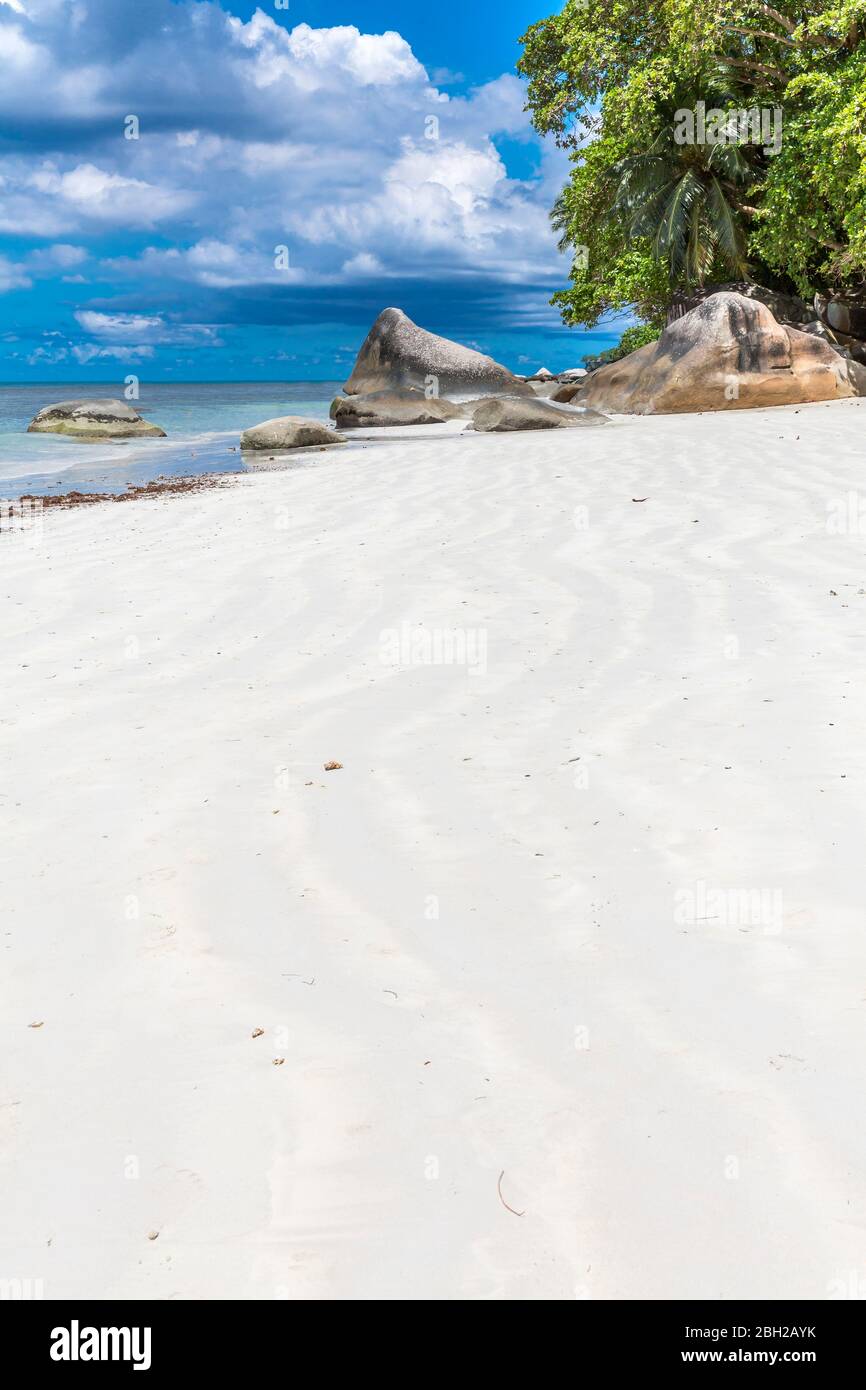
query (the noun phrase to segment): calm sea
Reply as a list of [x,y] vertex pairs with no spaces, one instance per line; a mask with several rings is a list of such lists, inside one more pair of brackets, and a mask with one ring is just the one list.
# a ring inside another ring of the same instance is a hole
[[342,384],[337,382],[162,383],[141,385],[140,400],[132,403],[146,419],[167,431],[167,438],[85,444],[59,436],[26,434],[26,427],[41,407],[67,399],[123,398],[122,388],[92,383],[55,383],[0,386],[0,497],[13,498],[23,493],[56,494],[73,491],[123,492],[128,484],[140,485],[161,476],[169,477],[204,473],[244,471],[238,447],[240,430],[282,415],[302,415],[327,421],[330,403]]

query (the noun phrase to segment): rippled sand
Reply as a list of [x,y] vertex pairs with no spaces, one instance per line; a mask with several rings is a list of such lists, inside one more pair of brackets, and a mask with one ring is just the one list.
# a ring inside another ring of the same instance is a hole
[[437,1298],[833,1297],[862,1277],[866,1204],[866,938],[862,891],[866,808],[866,401],[795,409],[617,421],[605,430],[393,441],[309,468],[235,478],[200,494],[46,514],[40,531],[1,536],[0,898],[0,1175],[5,1196],[0,1275],[44,1279],[46,1297]]

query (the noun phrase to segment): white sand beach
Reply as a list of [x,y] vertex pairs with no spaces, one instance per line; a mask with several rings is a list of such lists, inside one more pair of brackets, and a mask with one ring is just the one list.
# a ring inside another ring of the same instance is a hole
[[227,479],[199,494],[44,513],[40,533],[1,535],[0,900],[0,1185],[5,1194],[0,1275],[43,1280],[46,1297],[307,1299],[836,1298],[866,1285],[866,930],[862,886],[866,815],[866,399],[795,408],[618,420],[601,429],[481,437],[446,426],[288,470]]

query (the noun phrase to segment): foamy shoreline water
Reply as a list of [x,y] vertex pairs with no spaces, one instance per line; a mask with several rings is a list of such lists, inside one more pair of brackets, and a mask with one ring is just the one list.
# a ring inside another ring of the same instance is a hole
[[866,1139],[858,1097],[866,1083],[862,850],[866,827],[864,400],[818,406],[616,421],[603,429],[498,437],[445,432],[322,457],[322,465],[240,477],[200,494],[45,514],[39,532],[0,536],[4,586],[0,746],[2,1147],[5,1267],[44,1279],[45,1297],[424,1299],[835,1298],[863,1277]]

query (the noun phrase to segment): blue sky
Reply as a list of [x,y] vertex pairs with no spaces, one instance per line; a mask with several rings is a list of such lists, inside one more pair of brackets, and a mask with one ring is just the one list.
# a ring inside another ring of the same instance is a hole
[[385,0],[264,0],[0,0],[0,380],[121,381],[129,371],[150,380],[342,378],[374,317],[386,305],[398,305],[425,327],[488,351],[519,371],[544,364],[556,371],[617,340],[616,329],[585,335],[563,328],[547,300],[568,276],[548,224],[548,209],[569,171],[564,154],[534,135],[523,108],[525,92],[514,71],[523,29],[555,7],[545,0],[438,0],[432,5]]

